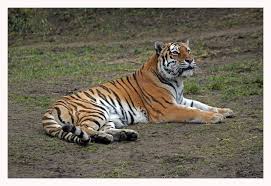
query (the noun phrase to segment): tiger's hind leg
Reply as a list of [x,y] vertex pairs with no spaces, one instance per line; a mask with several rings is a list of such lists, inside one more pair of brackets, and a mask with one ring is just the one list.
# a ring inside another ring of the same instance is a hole
[[100,132],[90,127],[86,126],[80,126],[82,127],[71,125],[72,124],[67,124],[62,127],[63,132],[72,133],[82,138],[84,135],[85,132],[89,136],[91,140],[90,141],[107,144],[111,143],[113,140],[113,136],[104,132]]
[[113,142],[113,137],[112,135],[102,131],[99,131],[100,127],[100,125],[103,126],[103,123],[107,122],[105,121],[99,121],[99,126],[96,124],[98,124],[97,122],[93,122],[90,118],[90,120],[86,120],[83,122],[79,124],[80,129],[84,131],[90,136],[91,140],[92,141],[97,143],[101,143],[108,144],[112,142]]
[[129,129],[117,129],[116,130],[115,125],[112,121],[108,121],[100,130],[100,131],[104,132],[113,136],[113,140],[116,141],[125,141],[125,140],[129,141],[133,141],[137,140],[138,136],[138,133],[136,131]]
[[64,117],[67,110],[66,110],[62,108],[62,116],[60,111],[61,107],[57,109],[49,109],[44,115],[42,121],[43,127],[47,134],[51,136],[57,137],[59,138],[67,141],[76,143],[80,145],[87,145],[90,141],[90,136],[87,135],[85,131],[79,130],[74,126],[68,123],[72,122],[68,118]]
[[106,123],[106,118],[98,118],[91,114],[86,112],[75,112],[67,106],[63,104],[56,104],[55,107],[46,112],[42,121],[43,127],[48,135],[54,136],[69,142],[74,142],[80,145],[87,145],[91,141],[103,143],[107,144],[113,141],[113,136],[104,132],[98,131],[100,127]]

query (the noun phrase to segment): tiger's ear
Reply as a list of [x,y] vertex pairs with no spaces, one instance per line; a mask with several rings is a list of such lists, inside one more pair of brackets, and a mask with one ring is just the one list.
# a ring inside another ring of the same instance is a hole
[[163,46],[164,48],[164,43],[159,41],[156,41],[154,44],[154,45],[157,55],[159,55],[162,50]]

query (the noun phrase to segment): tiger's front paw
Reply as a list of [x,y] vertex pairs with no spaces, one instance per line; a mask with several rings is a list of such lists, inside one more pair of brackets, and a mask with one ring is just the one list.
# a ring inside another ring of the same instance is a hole
[[234,113],[231,109],[227,108],[218,108],[218,112],[224,116],[224,118],[229,118],[234,117]]
[[97,143],[101,143],[108,144],[114,141],[114,140],[112,135],[101,132],[99,133],[92,137],[94,138],[92,140]]
[[222,114],[218,113],[213,113],[211,117],[209,122],[207,123],[212,123],[213,124],[223,122],[221,121],[225,118],[224,117]]
[[122,129],[120,133],[119,141],[125,141],[123,140],[133,141],[137,140],[138,136],[138,133],[136,131],[129,129]]

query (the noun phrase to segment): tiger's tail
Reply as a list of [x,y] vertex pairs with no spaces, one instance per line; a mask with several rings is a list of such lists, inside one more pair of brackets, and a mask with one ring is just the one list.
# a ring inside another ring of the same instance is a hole
[[55,116],[56,116],[55,111],[54,109],[49,109],[44,115],[42,119],[42,122],[43,128],[49,136],[57,137],[66,141],[76,143],[80,145],[86,145],[91,141],[91,137],[84,131],[74,125],[70,124],[66,124],[61,122],[57,120]]

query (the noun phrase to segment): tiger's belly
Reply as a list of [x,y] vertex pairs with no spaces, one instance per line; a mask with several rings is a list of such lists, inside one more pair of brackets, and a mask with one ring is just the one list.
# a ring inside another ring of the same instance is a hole
[[127,126],[131,124],[140,123],[146,123],[148,122],[148,118],[146,112],[142,109],[133,107],[125,102],[122,102],[121,100],[120,104],[114,104],[116,105],[109,104],[105,104],[103,101],[103,104],[99,104],[101,103],[99,99],[98,100],[99,105],[105,108],[108,112],[109,118],[108,116],[108,121],[110,121],[114,122],[116,128],[122,128]]
[[121,114],[111,113],[109,116],[109,121],[113,121],[115,125],[116,128],[122,128],[127,126],[130,125],[138,123],[147,123],[148,121],[147,117],[142,112],[138,111],[133,113],[135,113],[135,115],[130,116],[130,115],[126,118]]

